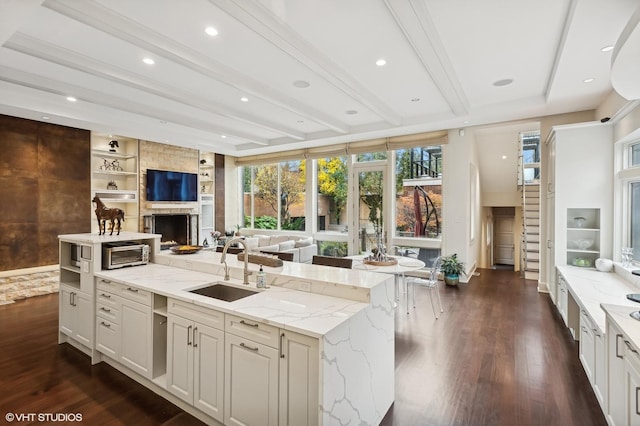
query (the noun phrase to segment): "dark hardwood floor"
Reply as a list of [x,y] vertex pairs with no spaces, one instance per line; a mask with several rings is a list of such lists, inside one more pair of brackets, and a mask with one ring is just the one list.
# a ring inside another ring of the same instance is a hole
[[548,295],[538,293],[535,281],[521,279],[514,271],[481,269],[480,274],[469,282],[452,288],[441,283],[440,289],[444,312],[437,321],[433,318],[427,289],[417,288],[416,310],[407,316],[406,309],[396,310],[396,401],[381,425],[564,425],[607,425],[578,357],[578,342],[574,342]]
[[[521,280],[516,272],[480,270],[480,276],[456,288],[441,286],[441,295],[445,311],[437,321],[433,318],[427,292],[419,287],[416,295],[417,309],[407,316],[402,304],[396,315],[396,402],[383,420],[382,425],[582,425],[606,425],[604,418],[578,359],[578,343],[573,341],[547,295],[538,293],[534,282]],[[82,413],[82,425],[197,425],[199,421],[103,363],[91,367],[87,357],[68,345],[57,345],[58,295],[48,295],[28,299],[0,307],[0,419],[7,413]]]

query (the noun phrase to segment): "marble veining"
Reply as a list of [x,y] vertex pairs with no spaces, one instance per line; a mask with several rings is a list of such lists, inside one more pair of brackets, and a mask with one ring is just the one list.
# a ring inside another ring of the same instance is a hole
[[629,306],[637,306],[640,310],[640,305],[625,298],[627,294],[640,292],[638,288],[615,273],[600,272],[595,270],[563,265],[556,267],[565,279],[568,289],[571,293],[578,304],[587,311],[602,333],[606,333],[606,316],[600,305],[605,304]]
[[636,348],[640,348],[640,321],[634,319],[628,315],[632,312],[640,310],[640,305],[636,304],[636,306],[625,306],[606,304],[602,304],[601,307],[606,312],[607,316],[630,340]]

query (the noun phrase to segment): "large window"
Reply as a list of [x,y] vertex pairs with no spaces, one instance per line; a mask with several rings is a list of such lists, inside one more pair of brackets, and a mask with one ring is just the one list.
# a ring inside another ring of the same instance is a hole
[[640,261],[640,141],[636,141],[627,144],[621,149],[623,169],[618,175],[619,183],[619,187],[622,191],[622,204],[623,208],[624,224],[622,229],[623,233],[620,243],[621,247],[629,247],[633,248],[633,257],[634,261]]
[[305,171],[306,161],[298,160],[265,165],[245,167],[243,175],[245,226],[260,229],[305,230]]
[[396,236],[403,237],[432,238],[438,238],[442,230],[442,150],[440,146],[430,146],[396,150],[396,163],[395,171],[396,177],[396,220],[395,225]]
[[346,155],[337,157],[317,159],[317,232],[328,231],[347,232],[347,207],[348,185],[348,168]]

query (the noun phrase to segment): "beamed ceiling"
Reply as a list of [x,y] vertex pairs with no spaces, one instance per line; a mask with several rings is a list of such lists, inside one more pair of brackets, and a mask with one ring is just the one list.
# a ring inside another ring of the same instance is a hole
[[[610,91],[611,52],[601,52],[602,47],[613,45],[638,5],[638,0],[309,0],[3,0],[0,7],[0,113],[81,128],[239,156],[435,130],[458,128],[595,108]],[[215,27],[216,36],[207,35],[205,28]],[[142,62],[146,57],[154,61],[153,66]],[[375,65],[380,58],[387,62],[384,66]]]

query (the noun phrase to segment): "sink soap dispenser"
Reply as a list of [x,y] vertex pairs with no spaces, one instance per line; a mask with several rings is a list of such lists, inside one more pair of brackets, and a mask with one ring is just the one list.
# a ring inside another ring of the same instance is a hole
[[265,288],[267,287],[266,280],[266,274],[263,269],[264,268],[261,264],[259,270],[257,274],[257,278],[256,287],[259,288]]

